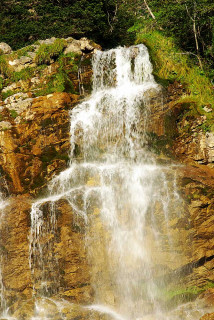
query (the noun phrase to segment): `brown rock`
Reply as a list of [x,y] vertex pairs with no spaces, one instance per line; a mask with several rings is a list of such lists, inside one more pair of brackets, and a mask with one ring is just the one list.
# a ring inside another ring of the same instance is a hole
[[202,320],[214,320],[214,313],[209,313],[205,315],[201,318],[199,319]]

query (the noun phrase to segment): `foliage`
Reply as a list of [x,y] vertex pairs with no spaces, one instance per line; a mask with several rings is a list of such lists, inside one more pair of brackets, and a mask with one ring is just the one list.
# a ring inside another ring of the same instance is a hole
[[[135,32],[140,29],[155,30],[162,30],[165,35],[173,37],[174,41],[186,52],[194,54],[201,58],[204,69],[208,70],[214,67],[214,15],[214,2],[209,0],[152,0],[147,1],[156,19],[155,20],[151,18],[146,7],[142,7],[141,18],[138,14],[138,18],[135,22],[135,26],[129,31]],[[214,79],[214,72],[210,71],[210,75],[211,79]]]
[[48,64],[50,63],[52,59],[57,58],[62,52],[66,45],[65,40],[61,39],[56,39],[53,44],[48,45],[46,44],[42,44],[39,48],[36,55],[35,60],[37,64]]
[[178,81],[186,87],[186,93],[180,98],[179,102],[186,104],[186,103],[190,104],[189,111],[185,112],[185,116],[191,115],[197,117],[201,115],[206,115],[207,120],[201,129],[210,128],[211,123],[213,122],[214,112],[206,113],[203,108],[205,106],[209,106],[211,109],[214,104],[213,88],[209,78],[204,73],[197,65],[195,65],[188,55],[183,53],[176,45],[173,39],[165,36],[159,31],[153,31],[147,32],[146,30],[142,30],[137,33],[137,42],[146,44],[150,51],[150,55],[153,63],[154,71],[154,75],[158,82],[167,83]]
[[78,72],[78,68],[80,56],[76,54],[72,53],[70,53],[65,55],[61,54],[57,60],[57,62],[59,65],[58,70],[57,68],[57,73],[52,74],[51,76],[46,79],[46,84],[42,89],[38,89],[35,94],[38,96],[50,94],[54,92],[63,92],[65,91],[71,93],[76,93],[74,88],[73,83],[70,77],[71,74],[76,73]]
[[52,36],[59,37],[67,37],[72,36],[76,38],[87,36],[103,45],[113,46],[120,42],[123,43],[131,36],[125,31],[134,23],[134,17],[128,7],[127,2],[120,0],[93,0],[89,1],[85,0],[58,0],[43,0],[39,1],[35,0],[30,1],[26,0],[1,0],[0,7],[0,40],[8,43],[14,49],[18,49],[34,42],[39,39],[46,39]]
[[177,296],[183,297],[188,296],[189,296],[191,300],[191,296],[196,296],[208,289],[210,288],[214,288],[214,283],[210,281],[209,280],[206,284],[201,287],[194,286],[188,287],[183,287],[172,290],[164,291],[166,292],[161,292],[161,296],[162,294],[166,300],[169,300]]

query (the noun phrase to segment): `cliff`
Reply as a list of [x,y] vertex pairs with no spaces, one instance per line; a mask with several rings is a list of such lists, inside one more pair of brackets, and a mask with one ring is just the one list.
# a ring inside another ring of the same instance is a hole
[[[70,147],[69,138],[69,111],[91,91],[91,80],[92,76],[91,61],[93,53],[99,46],[84,38],[78,41],[71,38],[58,40],[54,38],[39,42],[32,46],[13,52],[8,51],[0,57],[1,86],[0,117],[0,149],[1,193],[6,197],[10,196],[8,205],[2,210],[0,232],[2,287],[4,299],[12,314],[19,319],[28,319],[33,314],[35,293],[67,299],[61,307],[66,317],[88,318],[91,314],[96,318],[98,313],[76,307],[75,311],[68,303],[87,304],[92,302],[94,293],[92,284],[91,261],[87,259],[84,237],[86,227],[83,218],[77,219],[67,201],[62,199],[56,202],[55,210],[57,222],[53,233],[50,211],[51,201],[43,205],[44,216],[43,237],[39,240],[43,244],[42,255],[47,255],[46,264],[41,266],[32,260],[30,263],[35,263],[33,277],[30,269],[29,254],[34,248],[34,243],[29,241],[31,222],[30,217],[32,202],[47,194],[47,185],[53,177],[68,167]],[[161,98],[150,91],[151,118],[148,129],[148,147],[155,153],[158,163],[174,163],[179,194],[183,197],[181,205],[184,209],[181,215],[169,217],[170,231],[176,250],[173,260],[165,259],[165,265],[161,265],[162,256],[167,257],[171,249],[165,245],[165,250],[156,253],[157,267],[155,271],[158,277],[163,277],[168,291],[167,301],[169,310],[174,306],[182,302],[196,301],[201,303],[203,308],[210,308],[214,301],[214,280],[213,269],[214,265],[213,214],[214,191],[213,187],[214,169],[214,133],[206,130],[204,115],[188,114],[190,103],[180,101],[181,96],[188,95],[188,90],[180,81],[174,80],[162,89]],[[98,211],[94,210],[94,224],[91,233],[95,235],[103,233]],[[50,300],[41,299],[40,304],[49,306],[52,316],[58,319],[56,303]],[[108,295],[105,300],[114,302],[110,281],[104,271],[102,275],[106,280]],[[97,266],[106,264],[105,258],[102,253],[105,249],[100,244],[100,257],[96,256]],[[43,285],[44,272],[49,275],[49,292]],[[209,115],[213,111],[209,105],[203,111]],[[57,256],[57,263],[53,261],[53,255]],[[174,285],[175,277],[180,280]],[[89,179],[87,183],[97,184]],[[94,270],[96,275],[102,270]],[[160,304],[165,303],[160,296]],[[34,287],[35,281],[39,287]],[[103,234],[104,239],[109,235]]]

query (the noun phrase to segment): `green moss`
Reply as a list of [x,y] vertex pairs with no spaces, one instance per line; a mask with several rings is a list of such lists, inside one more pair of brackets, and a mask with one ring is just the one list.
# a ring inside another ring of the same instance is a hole
[[56,159],[64,160],[69,161],[69,156],[65,153],[60,153],[57,151],[56,150],[54,146],[47,146],[44,151],[41,157],[41,161],[43,162],[43,168],[46,168],[47,165],[51,163],[50,162]]
[[43,177],[41,176],[39,176],[35,178],[33,184],[31,186],[32,191],[34,189],[40,188],[45,185],[45,181]]
[[18,115],[19,114],[15,111],[17,110],[10,110],[10,113],[11,117],[15,119]]
[[0,90],[2,90],[4,86],[4,81],[2,77],[0,77]]
[[188,287],[184,287],[173,290],[165,291],[164,294],[164,298],[167,300],[169,300],[176,296],[185,296],[189,294],[191,296],[196,296],[200,294],[210,288],[214,288],[214,282],[208,281],[204,286],[200,287],[194,286]]

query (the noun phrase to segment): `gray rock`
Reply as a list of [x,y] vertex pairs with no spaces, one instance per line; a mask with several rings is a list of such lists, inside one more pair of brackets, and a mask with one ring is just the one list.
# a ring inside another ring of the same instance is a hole
[[212,112],[212,108],[210,108],[206,106],[203,107],[203,108],[205,112],[210,113],[208,112]]
[[88,39],[84,37],[85,38],[82,38],[79,40],[81,49],[81,51],[89,51],[89,52],[94,50],[95,49],[91,44],[89,39],[88,41]]
[[10,122],[6,121],[1,121],[0,124],[0,130],[4,130],[11,129],[12,126]]
[[73,38],[73,41],[68,45],[69,46],[65,49],[64,54],[72,53],[71,52],[75,53],[80,54],[82,53],[81,48],[80,42],[78,40],[74,40]]
[[13,67],[14,71],[18,72],[28,67],[33,67],[37,65],[33,62],[33,58],[32,57],[24,56],[23,56],[18,59],[12,60],[14,61],[9,61],[9,65]]
[[12,51],[11,47],[6,43],[2,42],[0,44],[0,50],[2,50],[4,54],[8,54],[12,52]]
[[44,40],[39,40],[40,45],[41,44],[45,44],[50,45],[54,43],[56,39],[57,38],[53,37],[52,38]]
[[210,163],[214,162],[214,133],[208,132],[206,134],[206,142],[207,150],[208,158],[208,162]]
[[17,89],[18,85],[17,83],[12,83],[12,84],[2,89],[3,94],[4,93],[8,91],[13,91]]

